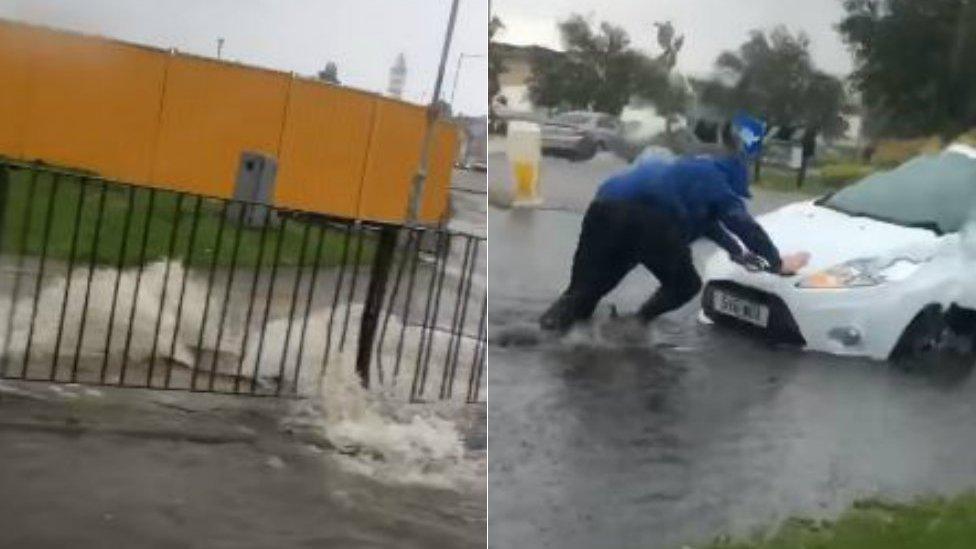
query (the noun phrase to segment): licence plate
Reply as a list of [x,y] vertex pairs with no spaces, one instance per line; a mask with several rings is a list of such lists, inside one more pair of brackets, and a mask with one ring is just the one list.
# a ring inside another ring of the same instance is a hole
[[716,311],[764,328],[767,327],[769,315],[769,308],[764,305],[740,298],[716,289],[713,293],[713,306]]

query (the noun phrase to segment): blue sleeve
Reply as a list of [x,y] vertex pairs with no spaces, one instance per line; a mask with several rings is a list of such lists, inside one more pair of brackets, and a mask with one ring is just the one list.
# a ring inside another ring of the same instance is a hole
[[711,240],[732,256],[737,256],[741,254],[742,250],[739,244],[729,233],[727,229],[723,226],[721,222],[716,221],[709,226],[705,231],[704,236]]
[[747,248],[768,261],[772,270],[779,271],[781,265],[781,261],[779,252],[763,228],[754,220],[739,199],[726,201],[718,214],[718,219],[734,234],[738,237]]

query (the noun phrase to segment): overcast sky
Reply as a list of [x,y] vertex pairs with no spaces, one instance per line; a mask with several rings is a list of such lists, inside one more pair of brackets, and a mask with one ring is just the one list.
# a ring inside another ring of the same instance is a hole
[[[428,102],[431,97],[451,0],[3,0],[0,4],[0,17],[107,36],[129,41],[215,57],[217,36],[225,38],[224,58],[311,76],[331,60],[337,63],[342,84],[383,93],[388,85],[388,72],[398,53],[404,52],[409,70],[403,98],[415,102]],[[450,99],[459,53],[485,55],[487,48],[487,0],[461,0],[442,98]],[[484,114],[487,109],[487,66],[485,58],[467,58],[462,62],[454,109],[465,114]]]
[[792,31],[804,30],[811,38],[811,53],[815,64],[823,70],[841,76],[850,72],[852,63],[850,56],[833,27],[844,16],[840,0],[517,0],[492,0],[491,10],[503,20],[506,28],[496,36],[499,41],[517,44],[537,44],[559,49],[560,42],[556,23],[575,12],[590,17],[595,22],[606,21],[626,28],[635,46],[649,53],[658,53],[653,22],[670,20],[686,38],[679,59],[679,69],[688,74],[702,75],[711,71],[720,51],[737,48],[745,40],[750,29],[767,29],[783,23]]

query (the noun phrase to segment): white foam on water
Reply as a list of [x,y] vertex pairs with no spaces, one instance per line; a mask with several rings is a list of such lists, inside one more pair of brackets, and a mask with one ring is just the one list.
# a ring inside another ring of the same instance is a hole
[[[467,454],[458,422],[478,349],[476,337],[453,337],[446,331],[427,332],[418,326],[405,326],[396,316],[381,317],[371,376],[377,389],[365,391],[355,370],[358,333],[362,315],[361,305],[341,305],[335,312],[325,309],[310,312],[302,341],[300,315],[296,315],[289,332],[289,318],[272,318],[267,322],[262,339],[259,326],[252,324],[242,363],[242,377],[258,380],[258,388],[283,386],[309,398],[286,422],[313,424],[337,451],[324,454],[349,470],[384,482],[450,488],[484,484],[484,459]],[[193,368],[206,301],[206,284],[187,275],[179,261],[150,263],[142,269],[96,269],[91,272],[91,288],[86,310],[85,295],[90,273],[86,266],[45,282],[36,300],[31,296],[21,297],[13,309],[9,356],[18,369],[30,336],[30,365],[49,371],[56,346],[65,365],[75,356],[102,359],[110,332],[109,364],[121,362],[127,345],[129,364],[151,360],[155,346],[156,359],[172,359]],[[451,372],[444,367],[456,354],[459,366],[453,386],[454,403],[408,404],[418,363],[428,362],[426,397],[438,401],[440,387],[450,381]],[[214,349],[219,321],[221,290],[212,294],[201,349]],[[238,349],[246,327],[231,313],[221,339],[221,349]],[[0,295],[0,319],[7,319],[11,308],[9,296]],[[401,357],[398,376],[392,377],[397,357]],[[61,364],[58,379],[65,379],[67,366]],[[84,313],[84,333],[79,344],[79,333]],[[343,325],[350,326],[341,346]],[[111,303],[118,283],[115,309]],[[208,369],[205,359],[199,368]]]
[[650,325],[640,323],[637,319],[627,318],[623,319],[595,319],[589,322],[575,324],[562,338],[562,344],[572,347],[577,346],[612,349],[635,348],[648,348],[655,347],[655,338]]
[[[37,297],[25,296],[19,298],[12,314],[8,356],[15,365],[24,356],[29,339],[31,364],[50,365],[57,347],[58,356],[89,358],[105,356],[107,350],[112,362],[121,361],[128,347],[128,361],[137,362],[149,360],[155,350],[157,358],[170,358],[185,364],[192,364],[193,354],[182,336],[173,344],[177,321],[179,285],[183,275],[182,264],[169,261],[166,303],[161,304],[167,263],[161,261],[144,266],[140,275],[136,268],[119,271],[108,268],[95,268],[90,274],[87,267],[73,269],[69,275],[46,281]],[[7,319],[10,306],[10,296],[1,296],[2,318]],[[194,302],[187,299],[184,307]]]
[[[439,409],[426,405],[410,405],[405,403],[420,347],[421,328],[405,327],[397,320],[391,318],[387,326],[387,334],[404,334],[402,347],[398,336],[385,338],[377,351],[392,365],[398,350],[402,356],[403,378],[379,391],[364,390],[355,369],[356,345],[347,344],[342,351],[335,351],[340,334],[340,321],[332,324],[333,339],[326,368],[321,371],[329,329],[329,311],[323,310],[310,314],[307,331],[312,345],[305,344],[299,375],[299,393],[314,391],[313,405],[301,407],[287,422],[315,426],[339,453],[329,456],[351,472],[366,475],[384,482],[458,489],[465,486],[484,484],[483,463],[466,452],[458,423],[457,408],[448,406]],[[259,373],[280,371],[288,319],[279,319],[268,323],[265,334],[266,341],[258,369]],[[449,335],[435,332],[431,363],[447,358]],[[294,378],[297,355],[297,339],[294,335],[286,356],[285,379]],[[244,361],[246,374],[253,375],[257,357],[257,345],[249,343]],[[356,327],[362,315],[362,306],[352,305],[349,323]],[[460,356],[474,352],[474,340],[461,338]]]

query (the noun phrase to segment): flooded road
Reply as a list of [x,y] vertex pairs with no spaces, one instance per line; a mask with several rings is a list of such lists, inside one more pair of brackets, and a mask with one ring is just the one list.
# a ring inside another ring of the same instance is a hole
[[[949,494],[976,487],[976,462],[970,452],[976,442],[976,384],[969,375],[939,376],[904,373],[882,363],[838,358],[776,348],[696,322],[697,302],[653,323],[644,346],[618,346],[601,336],[611,302],[624,314],[633,312],[654,288],[654,279],[644,271],[633,271],[600,307],[594,335],[573,336],[560,340],[539,338],[533,324],[566,283],[582,212],[601,178],[624,164],[602,154],[583,165],[547,158],[542,169],[547,211],[517,211],[489,207],[489,341],[489,545],[494,548],[537,547],[675,547],[709,540],[719,534],[747,534],[796,514],[830,518],[856,498],[879,495],[900,498],[932,493]],[[757,191],[753,211],[764,212],[803,197]],[[503,156],[491,156],[489,185],[505,186]],[[715,249],[709,244],[695,247],[697,264]]]

